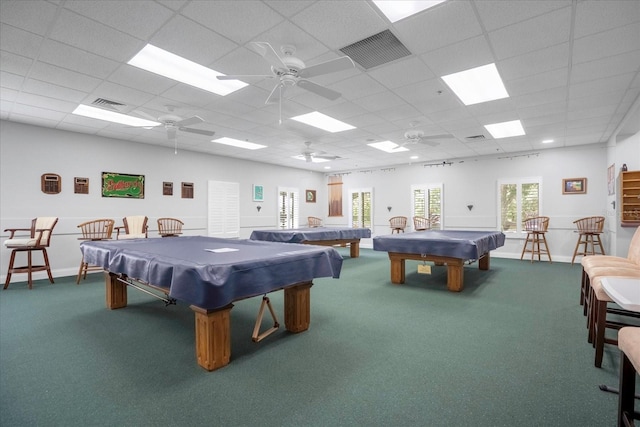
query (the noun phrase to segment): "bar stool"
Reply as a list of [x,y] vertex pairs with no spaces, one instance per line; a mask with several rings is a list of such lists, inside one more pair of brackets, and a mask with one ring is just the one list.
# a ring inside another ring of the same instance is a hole
[[[577,255],[596,255],[596,244],[599,248],[600,254],[605,256],[605,252],[599,235],[603,232],[605,217],[601,216],[593,216],[579,219],[573,222],[575,223],[578,229],[579,236],[572,259],[572,266]],[[579,251],[581,245],[583,246],[582,251]]]
[[633,420],[640,420],[640,413],[635,411],[635,392],[636,376],[640,369],[640,327],[623,327],[618,334],[618,347],[620,351],[619,397],[618,402],[618,426],[631,426],[635,425]]
[[[85,222],[78,225],[82,233],[80,240],[97,241],[111,239],[115,221],[112,219],[98,219]],[[103,267],[90,265],[86,262],[83,255],[77,277],[76,284],[80,284],[81,279],[86,279],[88,270],[89,271],[103,270]]]
[[389,219],[391,230],[392,228],[392,235],[394,232],[399,234],[401,230],[404,234],[404,231],[406,227],[407,221],[407,217],[403,216],[396,216]]
[[[545,254],[549,257],[549,262],[552,262],[545,235],[547,231],[550,217],[542,216],[527,219],[524,223],[524,228],[527,234],[520,260],[522,260],[526,252],[531,252],[531,262],[533,262],[536,253],[539,261],[541,261],[541,254]],[[531,249],[528,248],[529,242],[531,242]]]

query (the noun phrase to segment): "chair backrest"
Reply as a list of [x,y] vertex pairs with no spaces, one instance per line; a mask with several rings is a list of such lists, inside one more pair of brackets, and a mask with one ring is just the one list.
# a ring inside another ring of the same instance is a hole
[[407,218],[408,217],[402,216],[396,216],[389,219],[391,229],[402,229],[406,228]]
[[524,230],[528,232],[546,232],[548,228],[549,220],[550,218],[546,216],[540,216],[536,217],[529,218],[524,221]]
[[54,228],[57,223],[58,219],[57,217],[39,217],[32,220],[31,233],[31,238],[36,238],[40,236],[40,233],[36,230],[44,230],[41,234],[40,240],[37,245],[43,247],[48,247],[51,239],[52,232]]
[[92,240],[100,240],[111,239],[114,225],[115,221],[112,219],[99,219],[95,220],[89,221],[79,224],[77,227],[81,229],[83,239]]
[[174,218],[164,217],[166,218],[158,218],[157,222],[158,226],[158,231],[160,235],[177,235],[182,233],[182,228],[184,224],[181,220]]
[[308,219],[308,226],[311,227],[321,227],[322,225],[322,219],[317,217],[309,216]]
[[414,226],[414,230],[418,231],[430,229],[430,223],[429,219],[424,217],[418,216],[414,216],[413,218]]
[[146,238],[148,216],[137,215],[139,216],[128,216],[123,218],[123,221],[125,229],[125,233],[128,235],[133,235],[140,236],[144,234]]
[[605,217],[601,216],[592,216],[579,219],[573,222],[576,224],[579,233],[602,233],[604,225]]

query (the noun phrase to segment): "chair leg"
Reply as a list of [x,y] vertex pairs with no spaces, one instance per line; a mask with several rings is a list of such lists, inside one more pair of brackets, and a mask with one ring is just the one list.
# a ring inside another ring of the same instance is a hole
[[52,275],[51,270],[50,264],[46,248],[43,248],[42,250],[46,269],[47,273],[50,283],[54,283],[54,280]]
[[548,247],[545,234],[543,232],[542,237],[546,253],[549,259],[549,262],[552,263],[552,261],[549,249],[548,248]]
[[77,277],[76,284],[80,284],[81,279],[83,275],[83,269],[84,271],[84,275],[86,280],[86,271],[85,267],[84,258],[82,258],[79,270]]
[[525,241],[521,255],[520,261],[521,260],[522,260],[526,251],[527,251],[527,248],[529,240],[530,234],[528,233],[526,237]]
[[3,289],[7,289],[9,285],[12,274],[12,271],[14,267],[14,264],[16,252],[14,249],[11,254],[10,261],[6,278],[5,282],[4,287]]
[[595,366],[601,369],[603,356],[605,340],[606,319],[607,305],[607,301],[600,301],[596,298],[594,302],[596,308],[595,331]]
[[598,234],[594,236],[600,249],[601,255],[605,255],[605,253],[603,245],[599,234]]
[[629,418],[633,418],[631,414],[634,414],[636,373],[635,368],[624,352],[620,352],[620,367],[619,388],[618,411],[618,426],[634,425],[628,423]]
[[573,265],[576,257],[578,253],[579,247],[582,242],[581,236],[579,236],[578,241],[575,247],[571,263]]
[[28,283],[28,288],[32,290],[32,251],[30,250],[28,251],[27,252],[27,257],[28,261],[27,265]]

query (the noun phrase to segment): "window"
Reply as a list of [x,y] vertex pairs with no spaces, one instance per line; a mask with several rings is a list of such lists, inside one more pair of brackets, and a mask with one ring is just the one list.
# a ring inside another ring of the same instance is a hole
[[279,187],[278,190],[279,197],[278,198],[278,209],[279,215],[278,220],[279,228],[283,229],[298,228],[299,224],[299,203],[298,188],[287,188]]
[[371,228],[373,221],[372,214],[373,210],[372,203],[372,189],[368,188],[369,189],[357,189],[349,191],[350,208],[349,219],[349,227],[366,228]]
[[506,179],[498,181],[498,188],[499,200],[498,213],[500,230],[506,233],[518,233],[523,232],[523,221],[531,217],[539,216],[541,211],[541,177],[535,177],[533,178],[526,178]]
[[443,207],[442,203],[443,197],[443,186],[440,182],[436,184],[430,184],[414,185],[411,187],[412,193],[413,216],[417,216],[424,217],[429,219],[431,229],[443,229]]

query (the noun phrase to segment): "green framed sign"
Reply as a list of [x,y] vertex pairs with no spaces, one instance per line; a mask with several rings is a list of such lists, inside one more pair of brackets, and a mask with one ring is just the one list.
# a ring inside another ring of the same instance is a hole
[[102,197],[114,197],[129,198],[144,199],[144,189],[145,179],[144,175],[122,174],[120,173],[104,172],[102,174]]

